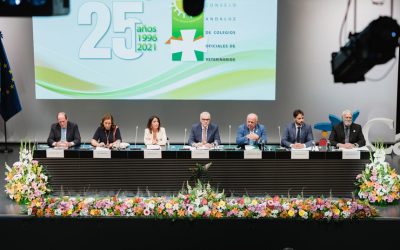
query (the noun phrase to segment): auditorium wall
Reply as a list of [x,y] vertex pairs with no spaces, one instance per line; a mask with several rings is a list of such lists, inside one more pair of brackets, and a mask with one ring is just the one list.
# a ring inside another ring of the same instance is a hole
[[[259,114],[260,122],[266,125],[269,142],[274,143],[279,142],[278,125],[283,130],[286,124],[292,120],[292,111],[300,107],[305,113],[306,122],[313,124],[320,122],[328,122],[328,113],[340,115],[343,110],[348,108],[352,110],[358,109],[362,112],[356,122],[362,124],[373,118],[384,117],[396,120],[397,82],[398,58],[392,70],[383,80],[360,82],[356,84],[348,84],[334,83],[330,65],[330,54],[339,49],[339,33],[348,0],[278,0],[277,82],[276,101],[160,101],[144,100],[140,101],[126,100],[36,100],[34,90],[34,64],[32,39],[32,20],[28,17],[0,17],[0,30],[4,35],[3,41],[14,76],[23,110],[7,123],[8,141],[15,142],[26,140],[41,142],[46,141],[51,123],[56,122],[56,112],[66,111],[71,121],[78,123],[83,142],[89,142],[104,113],[111,112],[120,127],[124,141],[133,142],[135,137],[135,128],[139,125],[138,143],[143,142],[143,133],[148,117],[154,114],[158,115],[172,143],[183,143],[185,127],[189,133],[191,125],[199,120],[199,112],[206,110],[212,114],[212,120],[219,125],[223,143],[228,143],[228,126],[232,126],[231,142],[234,143],[237,126],[245,121],[246,114],[253,112]],[[357,31],[361,31],[368,23],[382,15],[390,15],[390,1],[383,1],[384,5],[373,5],[371,1],[357,1]],[[390,142],[394,142],[395,131],[383,126],[375,125],[370,133],[370,139]],[[378,78],[386,73],[393,61],[383,65],[377,66],[366,75],[372,78]],[[353,12],[351,8],[344,36],[353,29]],[[400,0],[394,0],[394,18],[400,21]],[[3,122],[0,118],[0,141],[4,138]],[[314,130],[315,139],[320,139],[320,131]]]

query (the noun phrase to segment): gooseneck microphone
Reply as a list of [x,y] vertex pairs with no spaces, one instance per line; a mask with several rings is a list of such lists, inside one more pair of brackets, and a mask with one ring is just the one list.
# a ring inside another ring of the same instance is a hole
[[229,135],[228,141],[229,139],[228,143],[229,141],[229,149],[231,146],[231,125],[229,125],[229,132],[228,137]]
[[[185,127],[184,132],[184,137],[183,146],[187,145],[186,144],[186,140],[187,130]],[[190,145],[189,144],[189,146],[190,146]]]
[[136,127],[135,138],[135,146],[136,148],[137,140],[138,128],[138,124]]
[[281,148],[282,147],[281,142],[282,141],[281,138],[281,133],[280,126],[278,126],[279,140],[279,148]]
[[137,143],[137,139],[138,129],[139,128],[137,124],[136,129],[134,141],[134,148],[131,149],[135,150],[139,150],[141,149],[136,147]]

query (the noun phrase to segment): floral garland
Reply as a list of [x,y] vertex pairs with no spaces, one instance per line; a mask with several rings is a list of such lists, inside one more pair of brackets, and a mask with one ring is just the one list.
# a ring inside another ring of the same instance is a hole
[[361,199],[365,199],[372,203],[375,203],[381,205],[389,204],[400,199],[400,176],[397,174],[395,169],[391,168],[389,164],[385,160],[385,151],[382,144],[377,149],[373,155],[374,159],[371,158],[371,163],[367,164],[365,170],[361,174],[357,175],[355,184],[358,186],[358,195]]
[[215,192],[209,184],[198,182],[194,189],[188,185],[186,191],[180,193],[175,197],[119,197],[115,196],[105,198],[83,197],[41,197],[32,201],[28,207],[28,214],[41,217],[65,216],[63,217],[110,216],[145,217],[152,218],[186,218],[295,218],[320,220],[364,218],[378,216],[375,208],[370,206],[367,201],[345,199],[301,198],[261,197],[262,198],[240,197],[226,198],[223,192]]
[[48,185],[48,177],[45,172],[43,166],[39,164],[37,160],[33,160],[33,150],[35,150],[25,143],[21,143],[19,155],[19,161],[14,163],[11,169],[6,163],[5,165],[7,170],[6,175],[5,181],[6,179],[5,191],[9,197],[15,201],[20,204],[26,204],[30,203],[34,199],[43,197],[44,195],[49,194],[51,190]]

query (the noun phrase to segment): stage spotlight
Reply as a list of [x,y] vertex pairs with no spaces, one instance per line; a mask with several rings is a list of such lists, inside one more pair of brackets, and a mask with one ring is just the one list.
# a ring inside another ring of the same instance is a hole
[[205,0],[183,0],[183,8],[185,13],[190,16],[197,16],[203,13],[204,6],[205,2]]
[[373,67],[379,64],[383,64],[395,57],[396,47],[399,47],[399,42],[400,27],[396,21],[390,17],[382,16],[370,23],[361,33],[349,34],[349,41],[337,52],[332,53],[331,65],[334,78],[334,82],[353,83],[365,80],[364,74],[368,72]]
[[70,5],[68,0],[0,0],[0,16],[46,16],[61,15],[65,15],[69,14]]

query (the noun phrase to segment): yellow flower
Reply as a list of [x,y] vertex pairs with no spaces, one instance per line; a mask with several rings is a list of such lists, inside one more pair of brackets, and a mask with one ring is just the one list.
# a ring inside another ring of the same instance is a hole
[[226,205],[225,201],[221,201],[223,200],[220,201],[218,206],[221,207],[225,207]]
[[304,216],[305,212],[302,208],[299,212],[299,214],[302,218]]
[[17,193],[15,196],[15,200],[16,200],[18,204],[21,198],[20,194]]
[[12,176],[14,176],[12,172],[10,172],[7,174],[7,178],[5,179],[10,180],[14,177]]
[[40,207],[41,205],[40,201],[37,200],[35,204],[36,207]]
[[172,208],[172,204],[168,202],[168,204],[167,202],[165,206],[167,209],[171,209]]
[[334,214],[338,216],[340,214],[340,210],[338,208],[334,208],[332,211]]
[[291,209],[288,211],[288,215],[291,217],[293,217],[295,213],[293,209]]
[[16,186],[17,191],[22,191],[22,187],[23,187],[21,183],[17,183]]
[[177,213],[179,217],[183,217],[185,215],[185,211],[183,209],[179,209]]
[[256,199],[253,199],[251,204],[255,206],[259,204],[258,203]]

